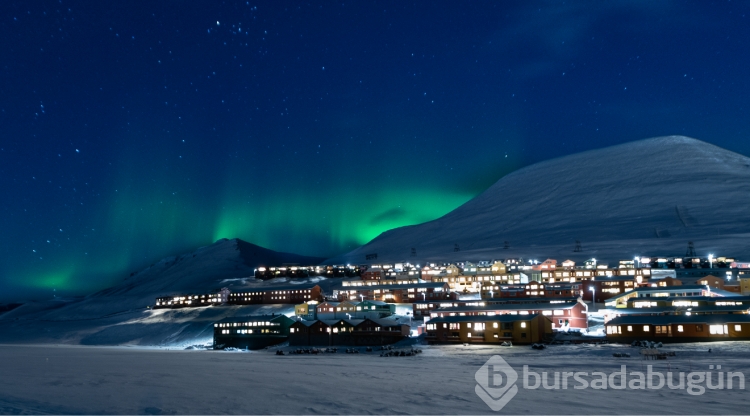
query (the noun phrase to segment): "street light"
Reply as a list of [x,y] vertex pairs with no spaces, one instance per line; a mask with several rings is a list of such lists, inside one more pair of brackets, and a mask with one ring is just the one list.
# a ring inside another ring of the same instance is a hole
[[714,258],[713,254],[709,254],[708,258],[709,262],[709,268],[712,268],[712,263]]
[[426,301],[426,294],[425,292],[421,292],[421,294],[423,297],[423,301]]
[[595,306],[595,285],[594,287],[593,285],[589,287],[589,289],[592,293],[592,306],[596,307]]

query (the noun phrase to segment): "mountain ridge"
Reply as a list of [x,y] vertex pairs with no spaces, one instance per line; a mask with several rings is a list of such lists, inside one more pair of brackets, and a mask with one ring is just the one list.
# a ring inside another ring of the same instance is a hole
[[[660,246],[672,253],[684,247],[689,239],[699,240],[715,233],[736,235],[750,232],[750,214],[742,208],[750,203],[750,158],[699,140],[682,136],[665,136],[631,142],[547,160],[520,169],[503,177],[481,194],[440,218],[426,223],[388,230],[363,246],[348,253],[329,259],[325,263],[362,262],[367,254],[378,254],[378,261],[409,261],[414,247],[418,260],[452,259],[474,249],[495,257],[514,255],[530,256],[530,252],[544,253],[539,247],[549,247],[549,256],[556,254],[566,245],[573,249],[576,239],[595,249],[577,256],[595,255],[596,242],[633,241],[644,251],[661,253]],[[727,250],[747,250],[747,245],[731,243]],[[615,258],[616,252],[604,253]]]

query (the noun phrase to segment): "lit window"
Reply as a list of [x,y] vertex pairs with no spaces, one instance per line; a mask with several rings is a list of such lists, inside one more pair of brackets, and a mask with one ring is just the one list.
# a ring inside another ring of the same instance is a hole
[[521,322],[521,328],[526,328],[526,322]]
[[683,325],[678,325],[677,330],[679,332],[684,332],[684,328]]
[[643,331],[645,332],[649,332],[650,330],[649,325],[644,325],[643,327]]
[[739,332],[740,330],[741,332],[741,325],[734,325],[734,330]]
[[718,324],[720,325],[709,325],[709,333],[711,334],[720,335],[724,335],[728,334],[728,325],[722,325]]
[[632,326],[628,325],[627,329],[630,333],[631,332],[633,331]]

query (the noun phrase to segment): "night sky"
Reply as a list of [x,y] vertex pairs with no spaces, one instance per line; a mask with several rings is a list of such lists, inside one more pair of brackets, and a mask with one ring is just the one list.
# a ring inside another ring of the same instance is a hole
[[505,174],[532,163],[577,152],[660,135],[682,134],[750,155],[750,3],[739,1],[406,2],[402,1],[311,2],[153,1],[3,1],[0,5],[0,188],[2,195],[0,226],[0,298],[41,298],[88,293],[107,286],[165,256],[182,253],[222,238],[238,237],[271,249],[329,257],[355,248],[391,228],[437,218],[477,195]]

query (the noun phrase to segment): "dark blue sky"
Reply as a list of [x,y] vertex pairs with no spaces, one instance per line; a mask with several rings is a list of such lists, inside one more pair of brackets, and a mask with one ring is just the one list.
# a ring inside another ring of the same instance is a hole
[[481,192],[509,171],[545,159],[649,137],[676,134],[692,136],[744,154],[750,154],[749,84],[750,4],[736,1],[540,2],[232,2],[228,1],[90,2],[64,1],[7,1],[0,3],[0,127],[0,184],[2,191],[0,297],[49,297],[53,293],[78,294],[102,288],[164,256],[203,246],[223,237],[238,237],[273,249],[326,257],[344,252],[393,227],[426,221],[440,216]]

